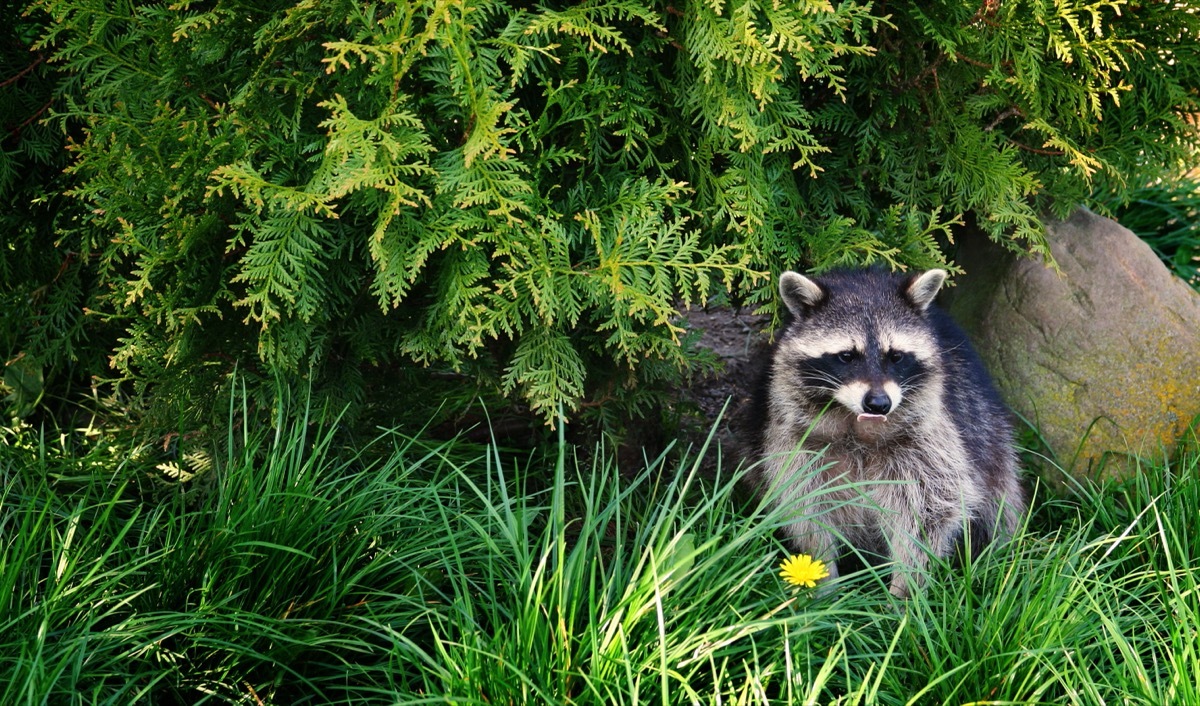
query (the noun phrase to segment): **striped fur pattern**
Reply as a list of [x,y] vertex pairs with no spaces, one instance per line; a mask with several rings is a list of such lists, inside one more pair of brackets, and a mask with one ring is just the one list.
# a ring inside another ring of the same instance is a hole
[[1009,415],[966,336],[933,302],[947,275],[942,269],[906,276],[875,270],[854,270],[810,278],[791,271],[780,276],[780,294],[791,316],[772,349],[750,411],[763,484],[780,502],[796,505],[796,519],[784,529],[793,549],[824,560],[836,580],[838,558],[850,548],[894,561],[890,589],[900,598],[921,585],[930,553],[943,558],[952,553],[968,531],[973,551],[1016,530],[1024,507]]

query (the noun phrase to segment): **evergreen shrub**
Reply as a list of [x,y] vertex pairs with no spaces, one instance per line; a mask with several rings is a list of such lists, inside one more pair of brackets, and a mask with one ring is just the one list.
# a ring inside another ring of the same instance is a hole
[[2,224],[0,328],[12,389],[24,386],[25,413],[42,388],[91,377],[125,379],[166,396],[213,388],[237,367],[252,379],[305,376],[313,388],[349,400],[366,400],[366,374],[408,380],[429,399],[429,380],[478,381],[548,419],[602,403],[633,411],[649,408],[648,382],[686,368],[695,357],[677,312],[721,295],[770,310],[771,276],[784,269],[876,262],[892,268],[945,265],[955,227],[974,226],[1016,250],[1046,254],[1040,217],[1179,169],[1194,152],[1200,18],[1183,3],[1071,0],[888,2],[649,0],[525,3],[514,0],[177,0],[173,3],[38,0],[24,12],[6,5],[0,76]]

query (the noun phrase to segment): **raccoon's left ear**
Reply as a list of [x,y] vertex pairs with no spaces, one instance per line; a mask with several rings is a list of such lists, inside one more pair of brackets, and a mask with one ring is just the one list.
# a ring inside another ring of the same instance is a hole
[[911,279],[904,291],[906,296],[918,310],[925,311],[933,301],[946,279],[947,271],[940,269],[931,269]]
[[795,316],[803,318],[826,297],[826,292],[814,281],[796,272],[788,271],[781,274],[779,282],[779,289],[781,297],[787,307]]

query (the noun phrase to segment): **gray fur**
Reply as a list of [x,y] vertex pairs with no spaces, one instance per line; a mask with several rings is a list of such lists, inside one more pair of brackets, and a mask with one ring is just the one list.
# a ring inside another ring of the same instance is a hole
[[780,276],[780,294],[794,317],[778,335],[755,401],[763,490],[796,509],[796,519],[784,529],[792,548],[826,561],[835,580],[839,550],[847,545],[894,559],[891,592],[902,598],[923,582],[929,555],[947,557],[964,535],[971,537],[973,551],[995,537],[1009,536],[1017,529],[1024,506],[1009,416],[966,337],[933,302],[947,274],[937,269],[910,278],[869,269],[810,278],[790,272]]

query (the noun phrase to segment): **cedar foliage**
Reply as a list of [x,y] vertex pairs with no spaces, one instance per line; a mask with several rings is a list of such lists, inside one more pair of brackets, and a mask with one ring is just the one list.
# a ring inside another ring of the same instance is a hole
[[37,0],[26,13],[4,9],[5,43],[0,73],[5,138],[0,173],[7,247],[2,249],[4,354],[26,373],[124,378],[164,395],[192,393],[240,368],[254,379],[301,375],[346,401],[366,398],[365,370],[404,376],[426,370],[474,377],[547,418],[601,400],[643,412],[653,400],[646,382],[686,368],[694,358],[677,312],[723,292],[756,306],[771,306],[770,276],[783,269],[877,262],[892,267],[943,265],[954,228],[971,223],[1014,249],[1046,254],[1039,216],[1066,213],[1093,193],[1145,183],[1184,164],[1195,148],[1198,19],[1193,9],[1170,3],[1075,0],[944,0],[920,3],[732,0],[601,0],[534,4],[507,0],[218,0],[165,3]]

